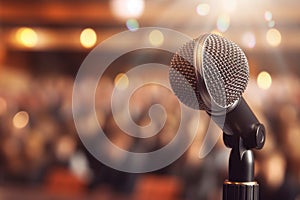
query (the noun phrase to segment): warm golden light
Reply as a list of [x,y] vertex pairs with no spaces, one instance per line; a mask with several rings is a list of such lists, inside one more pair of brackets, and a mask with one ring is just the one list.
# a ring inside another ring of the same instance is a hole
[[272,46],[276,47],[277,46],[281,43],[281,34],[277,29],[273,28],[271,29],[269,29],[266,35],[267,42]]
[[38,41],[38,36],[36,32],[32,29],[27,27],[23,27],[18,29],[15,36],[17,41],[23,45],[27,47],[33,47],[37,45]]
[[210,32],[213,34],[217,34],[215,35],[223,36],[223,34],[219,31],[215,29]]
[[25,127],[25,125],[26,127],[29,121],[29,114],[25,111],[21,111],[17,113],[16,113],[14,117],[13,118],[13,123],[14,127],[18,128],[20,129]]
[[95,31],[94,30],[90,28],[88,28],[84,29],[81,33],[80,37],[80,41],[83,47],[87,48],[91,48],[92,47],[96,44],[97,40],[97,36]]
[[266,90],[270,88],[272,83],[272,79],[270,74],[268,72],[264,71],[263,71],[259,73],[257,79],[257,84],[259,88]]
[[118,17],[127,19],[130,18],[137,18],[141,16],[144,10],[144,0],[111,0],[111,7],[113,14],[117,16]]
[[129,80],[126,74],[124,73],[121,73],[117,74],[117,75],[114,80],[115,87],[118,89],[123,90],[127,88],[129,84]]
[[164,41],[164,36],[162,32],[158,30],[154,30],[150,32],[149,36],[149,40],[151,44],[152,45],[157,47],[161,45],[162,45],[162,44]]

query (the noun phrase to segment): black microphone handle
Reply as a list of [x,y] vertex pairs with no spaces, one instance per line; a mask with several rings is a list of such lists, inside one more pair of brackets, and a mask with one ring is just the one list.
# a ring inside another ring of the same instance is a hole
[[[246,102],[242,96],[238,101],[234,108],[227,110],[229,111],[222,115],[208,113],[216,123],[223,131],[226,135],[231,136],[235,135],[241,137],[243,140],[244,145],[246,149],[253,149],[251,148],[261,149],[265,142],[265,129],[263,125],[257,119]],[[232,144],[228,143],[225,145],[232,148]],[[225,116],[225,121],[223,120]]]

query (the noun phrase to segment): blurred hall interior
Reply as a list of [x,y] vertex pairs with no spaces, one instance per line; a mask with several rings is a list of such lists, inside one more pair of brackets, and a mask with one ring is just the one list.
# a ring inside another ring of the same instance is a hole
[[[183,155],[173,163],[161,169],[146,173],[128,173],[113,169],[98,161],[86,148],[82,143],[75,127],[72,111],[72,94],[76,75],[85,59],[94,48],[117,34],[125,31],[134,33],[145,27],[153,27],[153,31],[144,37],[118,41],[106,50],[107,57],[112,55],[125,45],[135,45],[142,41],[156,48],[173,45],[159,28],[171,29],[195,38],[204,33],[214,33],[219,34],[233,41],[241,47],[247,56],[250,68],[250,79],[244,96],[259,119],[267,127],[267,141],[263,150],[255,151],[255,176],[260,184],[260,198],[264,200],[273,199],[300,200],[300,38],[300,2],[295,0],[189,0],[185,1],[173,0],[0,0],[0,7],[0,199],[55,199],[152,200],[156,199],[173,200],[213,200],[222,198],[222,185],[227,176],[227,167],[229,151],[223,143],[220,129],[213,126],[208,130],[209,118],[204,111],[199,111],[196,117],[190,117],[183,125],[187,138],[196,130],[196,136],[191,145]],[[163,128],[154,136],[147,138],[138,138],[127,135],[115,120],[111,105],[113,90],[126,90],[130,83],[143,81],[153,77],[157,80],[168,81],[166,75],[155,70],[141,76],[129,77],[125,73],[142,63],[169,62],[172,56],[163,51],[148,51],[133,51],[119,58],[108,67],[99,81],[99,86],[95,92],[95,108],[98,121],[108,138],[119,147],[125,150],[139,152],[155,151],[168,144],[175,135],[180,123],[180,103],[171,91],[159,85],[152,83],[142,85],[131,95],[126,108],[137,127],[143,127],[151,123],[150,117],[151,106],[159,104],[164,108],[163,115],[156,118],[158,124],[165,120]],[[205,157],[199,158],[199,151],[206,134],[211,134],[216,144]],[[87,131],[94,128],[87,118],[85,126]],[[138,134],[147,134],[153,130],[138,130]],[[193,130],[194,123],[200,119],[199,127]],[[86,98],[82,92],[82,101]]]

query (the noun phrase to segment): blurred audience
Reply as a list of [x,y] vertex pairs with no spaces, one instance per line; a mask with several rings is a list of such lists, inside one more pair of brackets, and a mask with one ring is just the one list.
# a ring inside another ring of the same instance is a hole
[[[134,196],[138,188],[148,189],[137,185],[143,182],[152,183],[163,181],[169,184],[173,183],[177,191],[175,199],[190,200],[221,199],[222,191],[222,184],[227,174],[227,166],[229,151],[224,145],[220,136],[212,151],[200,160],[199,153],[206,131],[213,132],[218,136],[222,132],[216,127],[208,127],[209,119],[205,113],[200,113],[202,121],[195,140],[186,153],[174,163],[167,167],[155,172],[144,174],[133,174],[117,171],[106,166],[94,158],[85,148],[78,137],[74,124],[72,114],[72,91],[74,79],[66,75],[46,75],[39,77],[33,77],[25,72],[2,70],[0,77],[0,161],[0,182],[2,186],[21,186],[41,187],[48,191],[62,191],[64,187],[74,187],[78,191],[91,194],[104,193],[108,199],[141,199]],[[298,78],[293,76],[287,76],[283,78],[275,77],[270,90],[261,92],[252,82],[247,90],[246,94],[258,117],[267,126],[267,142],[264,149],[255,153],[256,159],[256,175],[260,185],[261,199],[284,199],[291,200],[300,198],[300,137],[300,82]],[[158,149],[170,142],[176,132],[180,118],[180,112],[177,100],[171,92],[159,92],[159,86],[149,86],[140,89],[132,96],[131,105],[132,117],[136,124],[144,126],[150,122],[148,112],[151,105],[160,104],[164,106],[167,117],[165,125],[158,135],[145,140],[130,137],[120,130],[115,122],[110,109],[110,98],[114,87],[112,78],[106,77],[99,82],[104,85],[105,90],[97,90],[96,97],[97,116],[100,124],[105,128],[108,137],[121,148],[141,152],[146,152]],[[191,124],[187,123],[185,132],[189,135]],[[170,176],[176,179],[165,179]],[[192,117],[189,123],[194,122]]]

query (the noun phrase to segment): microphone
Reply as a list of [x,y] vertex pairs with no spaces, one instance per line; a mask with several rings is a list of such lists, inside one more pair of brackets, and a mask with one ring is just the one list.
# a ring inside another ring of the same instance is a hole
[[216,34],[204,34],[196,39],[184,44],[174,56],[171,61],[171,66],[169,72],[169,79],[172,89],[181,102],[194,109],[205,110],[222,130],[227,135],[240,135],[244,140],[245,145],[247,149],[255,148],[260,150],[263,146],[265,141],[264,134],[265,131],[263,126],[257,119],[243,98],[242,95],[247,85],[249,78],[249,68],[247,59],[241,48],[233,42],[223,37]]
[[205,34],[183,45],[172,58],[169,73],[169,79],[172,90],[182,103],[194,109],[205,110],[223,131],[223,140],[226,146],[232,149],[229,158],[229,178],[223,183],[223,200],[257,200],[259,195],[259,186],[254,180],[254,157],[251,148],[260,149],[264,146],[265,140],[265,128],[258,120],[242,96],[249,79],[249,68],[247,59],[241,48],[233,42],[217,34]]

